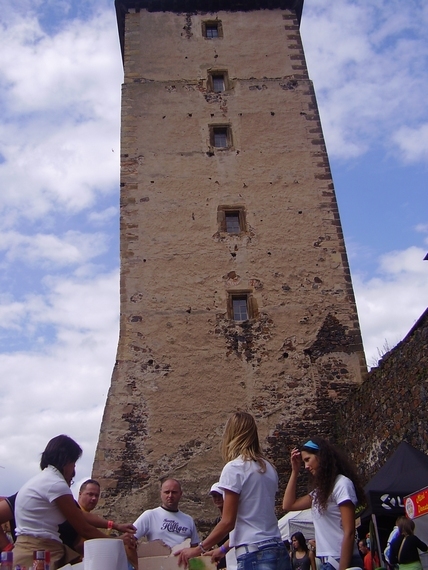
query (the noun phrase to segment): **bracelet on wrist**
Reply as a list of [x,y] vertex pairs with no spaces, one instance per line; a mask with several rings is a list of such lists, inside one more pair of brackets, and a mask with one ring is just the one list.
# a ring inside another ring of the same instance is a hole
[[219,547],[221,553],[225,555],[229,552],[230,549],[225,546],[226,545],[221,545],[220,548]]
[[107,533],[109,536],[114,526],[114,522],[111,520],[109,520],[107,524]]
[[206,548],[205,550],[202,544],[202,540],[198,545],[200,549],[202,554],[204,554],[207,552]]

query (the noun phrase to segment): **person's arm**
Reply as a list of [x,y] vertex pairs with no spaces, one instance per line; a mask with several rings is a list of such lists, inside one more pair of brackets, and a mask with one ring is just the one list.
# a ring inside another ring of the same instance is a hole
[[190,531],[191,531],[190,544],[191,547],[195,547],[199,544],[200,540],[200,538],[193,519],[192,520],[192,525]]
[[428,551],[428,547],[426,543],[425,543],[417,537],[415,536],[414,538],[416,539],[415,542],[418,549],[424,552]]
[[296,448],[294,448],[291,453],[291,464],[292,470],[284,495],[282,505],[283,509],[287,511],[305,510],[311,507],[312,503],[312,499],[309,494],[299,498],[296,498],[297,481],[301,465],[301,456],[300,451]]
[[311,550],[309,550],[308,554],[310,562],[311,568],[311,570],[316,570],[316,566],[315,555],[313,551]]
[[209,552],[204,553],[204,556],[210,556],[211,558],[211,562],[215,564],[219,562],[227,553],[230,549],[229,543],[229,539],[219,547],[213,550],[207,551]]
[[10,542],[8,538],[1,525],[0,526],[0,552],[4,550],[5,548],[9,547],[11,543]]
[[341,524],[343,531],[343,536],[339,566],[339,570],[344,570],[349,567],[354,548],[355,532],[355,507],[352,501],[345,501],[339,505],[341,517]]
[[99,530],[88,521],[81,510],[76,505],[72,495],[67,494],[59,497],[54,501],[64,516],[82,538],[88,539],[99,538],[106,538],[106,535]]
[[[0,525],[5,523],[11,521],[13,518],[13,513],[11,510],[9,503],[5,500],[0,500]],[[0,551],[7,547],[10,543],[9,539],[3,530],[1,526],[0,527]]]
[[225,490],[225,493],[222,517],[218,524],[214,528],[207,538],[202,541],[199,546],[192,548],[188,548],[175,552],[175,556],[179,556],[178,561],[179,566],[188,567],[188,559],[204,554],[213,547],[221,540],[228,535],[230,531],[234,529],[237,515],[239,499],[240,495],[229,490]]
[[[92,526],[98,528],[109,529],[109,521],[105,519],[100,516],[90,512],[86,512],[82,511],[85,518]],[[112,526],[110,526],[112,529],[122,533],[129,532],[135,535],[136,529],[132,523],[125,523],[123,524],[112,522]]]

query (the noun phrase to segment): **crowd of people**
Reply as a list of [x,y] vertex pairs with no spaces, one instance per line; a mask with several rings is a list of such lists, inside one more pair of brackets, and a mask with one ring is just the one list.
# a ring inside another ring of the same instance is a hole
[[[371,553],[364,541],[356,542],[355,511],[357,505],[365,505],[365,495],[355,469],[344,453],[325,439],[313,437],[300,447],[291,451],[291,474],[284,493],[282,505],[285,511],[311,509],[316,540],[308,543],[301,532],[291,535],[291,553],[282,540],[275,511],[275,499],[278,489],[278,473],[262,451],[254,417],[245,412],[236,412],[227,420],[222,441],[222,454],[225,464],[218,482],[211,487],[210,494],[219,512],[213,530],[201,541],[193,518],[179,509],[182,490],[179,480],[169,478],[162,483],[160,493],[161,505],[144,511],[133,523],[118,524],[93,514],[100,495],[100,484],[91,478],[81,485],[77,502],[73,497],[70,486],[75,473],[75,465],[82,453],[80,446],[68,436],[60,435],[51,440],[42,454],[40,464],[41,472],[26,483],[17,494],[0,502],[0,523],[10,521],[14,551],[14,563],[31,569],[34,550],[49,550],[53,569],[82,559],[84,541],[93,538],[108,538],[112,528],[122,534],[118,538],[124,542],[131,565],[137,566],[136,541],[144,536],[148,541],[160,540],[170,547],[180,545],[188,537],[191,545],[175,552],[179,566],[187,567],[190,559],[199,556],[207,556],[220,568],[244,570],[344,570],[351,567],[372,570],[380,563]],[[428,546],[413,534],[412,522],[404,517],[397,522],[396,534],[387,546],[390,565],[398,564],[401,570],[421,570],[418,550],[426,551]],[[303,464],[309,475],[309,493],[297,497],[297,479]],[[12,546],[4,534],[0,532],[0,549],[8,549]]]

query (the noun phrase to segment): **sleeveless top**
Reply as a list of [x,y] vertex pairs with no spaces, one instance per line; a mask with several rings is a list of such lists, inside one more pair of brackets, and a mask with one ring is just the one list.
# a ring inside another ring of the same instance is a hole
[[292,566],[293,570],[309,570],[311,569],[311,565],[308,553],[305,553],[304,557],[300,558],[296,558],[295,553],[293,553],[292,562]]

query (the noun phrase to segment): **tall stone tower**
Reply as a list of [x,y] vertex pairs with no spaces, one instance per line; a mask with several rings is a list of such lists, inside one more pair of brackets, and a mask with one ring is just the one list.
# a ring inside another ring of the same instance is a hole
[[102,425],[94,467],[94,476],[102,481],[106,512],[128,519],[158,504],[159,480],[170,475],[183,481],[185,496],[183,508],[201,520],[204,516],[206,492],[219,475],[222,465],[218,446],[226,419],[236,409],[246,409],[256,417],[267,454],[272,458],[284,483],[290,448],[313,433],[334,434],[335,405],[347,396],[366,370],[355,302],[336,200],[313,87],[308,75],[298,27],[304,0],[115,0],[124,65],[121,147],[121,314],[118,353]]

